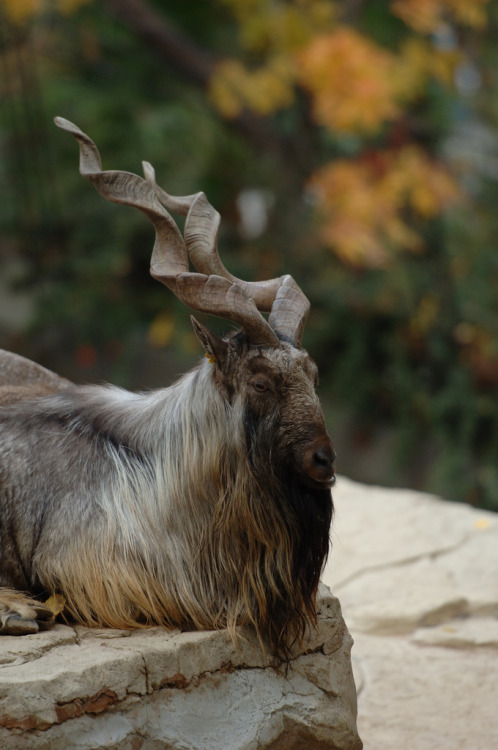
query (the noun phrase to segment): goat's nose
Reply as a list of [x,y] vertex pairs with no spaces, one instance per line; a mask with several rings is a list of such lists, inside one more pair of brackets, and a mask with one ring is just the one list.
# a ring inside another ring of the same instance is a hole
[[330,477],[334,472],[334,464],[336,456],[333,448],[329,445],[322,445],[314,451],[312,458],[315,469],[318,473],[323,474],[324,479]]
[[335,483],[334,462],[336,457],[333,445],[327,433],[318,436],[309,444],[303,454],[298,457],[301,473],[305,482],[309,484],[313,487],[325,488],[329,488]]
[[334,467],[335,453],[332,444],[329,440],[317,440],[315,444],[307,454],[303,463],[303,470],[307,480],[312,482],[313,486],[326,487],[331,487],[335,481]]

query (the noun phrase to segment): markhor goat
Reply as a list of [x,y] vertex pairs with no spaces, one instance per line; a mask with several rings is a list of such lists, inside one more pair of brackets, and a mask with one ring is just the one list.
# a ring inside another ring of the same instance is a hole
[[[334,452],[315,391],[318,369],[300,344],[310,303],[290,276],[259,283],[248,283],[231,277],[218,258],[216,243],[219,216],[202,193],[181,198],[170,196],[157,186],[151,165],[144,164],[145,179],[126,172],[102,171],[99,153],[91,139],[70,122],[56,117],[56,125],[75,136],[80,146],[80,170],[106,199],[140,208],[154,224],[156,233],[150,271],[191,308],[231,320],[242,327],[222,340],[193,319],[194,329],[209,357],[169,388],[139,395],[109,386],[77,386],[16,355],[0,352],[0,587],[0,633],[29,634],[53,623],[53,612],[41,602],[54,592],[64,596],[66,617],[88,625],[130,628],[159,623],[171,628],[228,629],[234,638],[236,625],[253,625],[263,646],[267,642],[276,656],[289,658],[293,643],[300,640],[316,616],[315,599],[319,578],[327,554],[333,506],[330,489],[334,481]],[[166,209],[186,215],[184,238]],[[259,312],[270,312],[268,322]],[[189,271],[189,259],[198,272]]]

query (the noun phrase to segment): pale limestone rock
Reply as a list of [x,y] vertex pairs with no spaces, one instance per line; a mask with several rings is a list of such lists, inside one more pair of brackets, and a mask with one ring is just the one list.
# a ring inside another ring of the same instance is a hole
[[335,591],[340,592],[343,611],[349,625],[353,630],[384,635],[409,633],[419,626],[436,624],[458,615],[465,615],[468,610],[467,600],[457,588],[448,572],[440,569],[430,559],[424,558],[408,565],[364,572],[345,586],[337,586]]
[[468,602],[468,609],[471,613],[498,616],[498,514],[494,514],[493,522],[483,526],[485,517],[478,512],[474,511],[476,518],[473,530],[468,536],[464,544],[458,548],[438,557],[435,562],[438,568],[451,578],[456,592]]
[[[484,647],[498,649],[498,618],[488,618],[469,617],[447,621],[444,625],[416,630],[412,637],[412,641],[419,644],[463,649],[467,648]],[[489,657],[495,665],[498,680],[498,658],[496,654]]]
[[353,667],[359,695],[359,730],[366,750],[464,750],[490,750],[498,745],[498,515],[445,501],[418,492],[367,487],[341,478],[334,496],[336,507],[333,549],[323,579],[341,599],[345,618],[354,638]]
[[5,637],[4,640],[0,640],[0,666],[6,665],[15,666],[31,661],[35,660],[49,653],[52,649],[65,643],[76,643],[77,636],[74,630],[63,625],[59,625],[52,630],[31,635],[27,638],[15,637]]
[[0,644],[0,718],[0,747],[5,750],[70,750],[74,748],[117,750],[218,750],[223,747],[232,750],[359,750],[362,746],[356,730],[356,694],[351,670],[350,651],[352,641],[343,622],[338,601],[322,586],[318,629],[312,633],[304,651],[297,653],[288,672],[269,667],[253,635],[246,630],[235,648],[226,632],[168,632],[158,628],[132,632],[75,628],[59,625],[52,631],[22,638],[3,636]]
[[364,687],[359,696],[358,728],[366,750],[490,750],[498,747],[498,662],[496,650],[486,648],[466,650],[420,646],[403,637],[381,637],[355,633],[355,669],[363,671]]
[[[408,633],[421,626],[437,625],[457,616],[466,616],[471,613],[498,615],[498,575],[491,575],[491,570],[498,571],[498,517],[493,514],[442,501],[420,493],[388,490],[364,487],[348,481],[341,480],[336,498],[338,508],[335,537],[339,538],[322,579],[340,596],[345,619],[352,630],[386,635]],[[364,522],[369,525],[370,541],[364,539],[355,551],[354,572],[342,558],[352,543],[342,544],[343,537],[356,540],[358,546],[364,531],[359,529],[357,534],[351,531],[352,525],[362,526]],[[357,506],[360,502],[368,509],[367,516]],[[373,509],[377,518],[377,523],[369,514]]]
[[339,477],[334,493],[336,511],[332,537],[333,551],[323,578],[325,584],[337,587],[351,580],[362,571],[409,563],[421,557],[448,551],[458,547],[471,534],[484,528],[498,534],[498,518],[496,514],[484,511],[478,512],[466,505],[451,503],[427,494],[409,490],[373,487],[359,484],[343,477]]

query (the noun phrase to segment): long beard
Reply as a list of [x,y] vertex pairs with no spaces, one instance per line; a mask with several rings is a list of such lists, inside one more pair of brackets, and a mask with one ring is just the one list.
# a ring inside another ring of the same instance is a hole
[[333,504],[330,490],[309,488],[305,486],[287,459],[277,460],[272,456],[272,431],[250,430],[256,425],[246,418],[246,438],[249,457],[233,478],[231,491],[222,498],[215,512],[210,532],[209,555],[215,567],[211,574],[223,580],[223,614],[220,618],[233,633],[237,624],[250,624],[255,628],[263,648],[269,643],[272,652],[277,658],[290,661],[294,645],[302,643],[308,628],[316,622],[316,594],[320,576],[329,550],[329,534],[333,511]]
[[[330,490],[314,489],[305,486],[297,475],[289,468],[281,485],[281,493],[272,494],[269,500],[273,502],[286,532],[286,542],[289,546],[289,555],[284,557],[286,566],[285,575],[281,575],[277,587],[278,593],[270,590],[267,616],[265,627],[275,653],[288,659],[295,643],[301,644],[310,625],[316,624],[316,597],[320,576],[329,551],[329,535],[333,512],[333,504]],[[277,570],[281,565],[279,560]]]

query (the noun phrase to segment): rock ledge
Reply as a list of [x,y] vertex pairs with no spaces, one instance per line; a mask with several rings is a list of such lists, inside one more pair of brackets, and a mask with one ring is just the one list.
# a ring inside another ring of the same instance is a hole
[[218,750],[225,747],[234,750],[361,750],[362,744],[356,731],[356,693],[351,670],[350,653],[352,641],[342,619],[339,601],[321,586],[319,624],[302,653],[298,653],[287,673],[269,666],[252,634],[244,631],[236,648],[225,632],[170,632],[157,628],[138,631],[94,630],[57,625],[54,630],[20,638],[7,636],[0,638],[0,746],[5,750],[69,750],[77,748],[92,750]]

